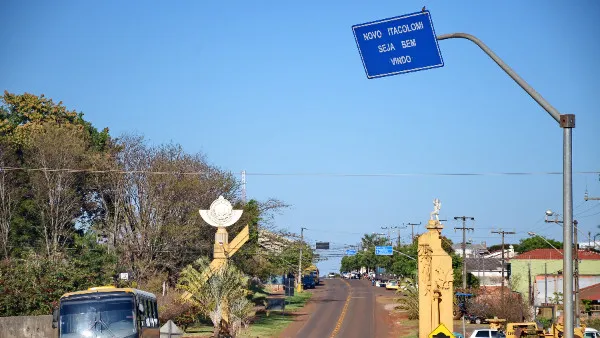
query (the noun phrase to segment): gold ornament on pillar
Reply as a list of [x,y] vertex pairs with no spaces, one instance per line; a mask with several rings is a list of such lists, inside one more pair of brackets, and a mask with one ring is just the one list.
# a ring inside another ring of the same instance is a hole
[[200,210],[199,212],[203,220],[211,226],[217,227],[217,231],[215,235],[214,254],[214,259],[228,259],[230,249],[229,247],[228,234],[226,228],[227,227],[232,225],[239,220],[244,210],[234,210],[230,202],[222,196],[219,196],[210,206],[209,210]]

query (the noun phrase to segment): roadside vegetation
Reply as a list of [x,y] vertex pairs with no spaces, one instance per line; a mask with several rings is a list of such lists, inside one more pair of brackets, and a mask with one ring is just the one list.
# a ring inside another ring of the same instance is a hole
[[[255,307],[248,321],[248,325],[244,327],[238,332],[236,332],[238,337],[275,337],[285,329],[294,319],[294,313],[306,305],[313,293],[307,292],[303,292],[290,297],[285,297],[286,301],[285,311],[277,310],[266,312],[262,306]],[[213,326],[206,322],[200,322],[187,329],[185,337],[211,337],[213,334]]]
[[[138,288],[155,293],[158,297],[161,323],[171,319],[185,329],[199,322],[218,323],[219,294],[225,300],[233,319],[226,329],[239,332],[251,321],[252,312],[267,296],[260,288],[260,280],[298,270],[299,251],[302,246],[304,269],[314,262],[311,247],[299,242],[293,235],[277,229],[272,223],[274,215],[286,209],[286,204],[276,199],[241,201],[240,182],[236,175],[210,163],[205,154],[187,152],[177,143],[155,144],[138,134],[111,135],[107,128],[99,129],[84,119],[84,114],[42,95],[5,93],[0,98],[0,316],[14,316],[50,314],[62,294],[101,285]],[[231,239],[247,224],[250,228],[250,240],[230,259],[225,271],[218,272],[205,286],[194,282],[194,277],[212,258],[215,228],[204,223],[198,213],[199,208],[207,208],[219,195],[227,198],[235,208],[245,210],[239,222],[227,229]],[[185,290],[193,295],[192,301],[182,301]],[[119,280],[119,273],[129,273],[129,280]]]

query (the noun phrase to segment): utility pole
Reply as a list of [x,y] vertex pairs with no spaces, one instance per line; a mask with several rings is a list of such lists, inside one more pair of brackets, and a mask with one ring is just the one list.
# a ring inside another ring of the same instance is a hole
[[474,217],[464,216],[458,216],[453,218],[456,220],[462,219],[463,225],[462,227],[454,227],[455,231],[458,230],[462,230],[463,234],[462,249],[463,264],[462,268],[463,280],[463,289],[466,290],[467,288],[467,282],[466,259],[466,232],[467,230],[474,231],[474,228],[468,227],[466,227],[466,220],[468,219],[474,221]]
[[406,224],[411,226],[411,243],[413,242],[415,238],[414,231],[414,226],[417,225],[421,225],[421,222],[417,223],[408,223]]
[[492,233],[494,233],[501,234],[502,238],[502,256],[501,277],[501,301],[504,306],[504,287],[505,281],[504,277],[505,267],[505,252],[504,243],[505,235],[510,234],[515,234],[515,232],[510,232],[499,230],[501,231],[492,231]]
[[242,193],[242,202],[245,203],[246,203],[246,171],[244,170],[242,170],[241,175]]
[[397,236],[398,234],[397,239],[397,244],[398,248],[402,243],[401,242],[401,229],[406,229],[406,226],[401,226],[403,227],[398,227]]
[[548,299],[547,294],[548,296],[548,289],[547,291],[548,286],[547,277],[547,263],[544,263],[544,278],[545,288],[544,303],[546,304],[548,303]]
[[600,197],[589,197],[588,194],[587,189],[584,194],[584,199],[585,201],[592,200],[600,200]]
[[[572,261],[573,265],[573,277],[574,287],[572,291],[575,294],[568,298],[574,303],[572,316],[575,327],[580,326],[579,299],[579,261],[578,231],[578,220],[572,220],[573,230],[572,237],[574,245],[571,255],[574,260]],[[565,219],[563,214],[563,221],[559,221],[558,214],[554,214],[551,210],[546,211],[545,223],[562,223],[565,228]],[[589,198],[586,191],[584,200],[595,199],[600,200],[600,198]],[[563,270],[563,282],[569,278],[564,278],[568,275],[564,273],[565,267]],[[563,303],[567,300],[567,296],[563,293]],[[555,215],[555,219],[549,221],[548,217]],[[567,252],[563,250],[563,258]]]
[[391,231],[393,230],[390,230],[397,227],[393,227],[389,226],[391,227],[381,227],[382,230],[387,230],[387,238],[390,243],[391,243]]
[[307,229],[303,227],[301,227],[301,239],[299,253],[299,257],[298,276],[298,284],[297,288],[300,293],[302,290],[302,257],[303,237],[303,230]]
[[574,219],[573,223],[574,227],[574,274],[575,292],[574,309],[575,315],[574,320],[574,324],[576,327],[580,327],[580,323],[579,316],[580,318],[579,301],[579,259],[578,255],[579,251],[578,238],[578,221]]

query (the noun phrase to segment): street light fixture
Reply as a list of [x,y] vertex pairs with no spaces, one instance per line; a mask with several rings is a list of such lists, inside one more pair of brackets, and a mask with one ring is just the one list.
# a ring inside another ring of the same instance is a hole
[[[548,209],[545,213],[545,222],[548,223],[563,223],[563,221],[560,221],[559,218],[560,214],[556,213],[555,214],[552,210]],[[554,216],[555,216],[555,218],[554,220],[550,220],[547,218]]]

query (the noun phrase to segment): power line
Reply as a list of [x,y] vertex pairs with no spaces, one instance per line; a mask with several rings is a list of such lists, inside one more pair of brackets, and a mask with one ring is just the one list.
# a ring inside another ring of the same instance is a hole
[[[562,175],[563,171],[557,172],[550,171],[546,172],[492,172],[470,173],[385,173],[381,174],[367,173],[362,174],[358,173],[276,173],[260,172],[252,173],[244,170],[246,176],[302,176],[325,177],[392,177],[415,176],[516,176],[539,175]],[[215,173],[212,171],[195,171],[191,172],[173,171],[134,170],[109,169],[107,170],[67,168],[48,168],[44,167],[34,168],[12,167],[0,167],[0,171],[32,171],[55,172],[82,173],[102,174],[106,173],[125,174],[145,174],[168,175],[203,175]],[[600,171],[580,171],[572,173],[585,175],[590,174],[600,174]]]
[[599,202],[597,203],[591,207],[583,211],[578,212],[578,213],[574,215],[577,216],[578,216],[587,212],[591,210],[596,208],[596,207],[600,206],[600,202]]

